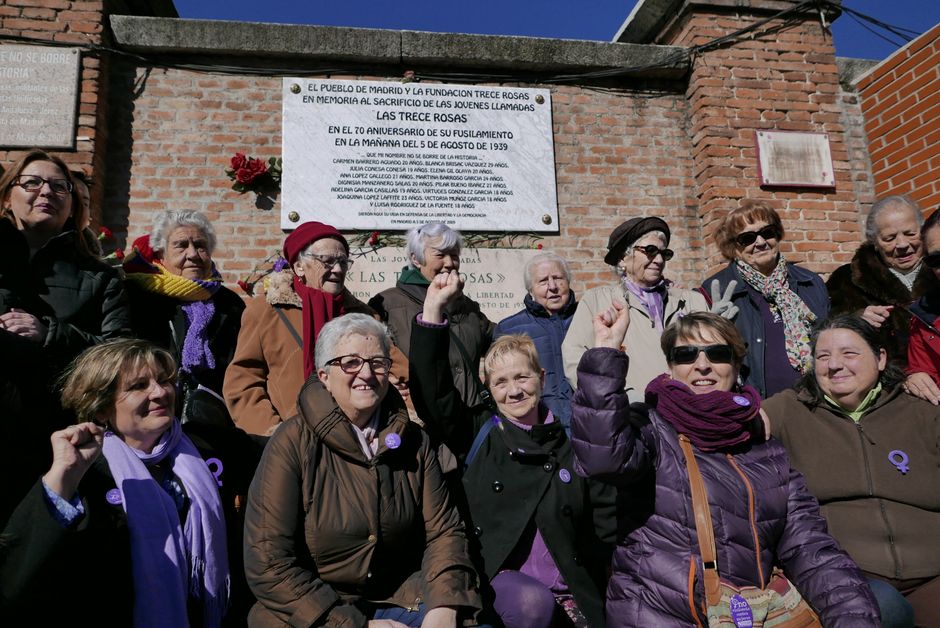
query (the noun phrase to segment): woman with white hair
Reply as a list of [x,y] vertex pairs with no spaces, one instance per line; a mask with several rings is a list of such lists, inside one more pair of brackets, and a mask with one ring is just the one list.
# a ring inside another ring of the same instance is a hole
[[[407,254],[410,262],[402,271],[395,286],[380,293],[369,301],[369,305],[378,312],[381,318],[388,326],[396,345],[407,352],[411,344],[411,324],[416,315],[422,311],[430,282],[439,274],[459,271],[462,240],[460,233],[440,222],[432,222],[410,230],[407,234]],[[479,404],[483,399],[483,388],[478,376],[480,360],[490,346],[495,326],[481,311],[478,303],[462,294],[445,310],[451,333],[450,360],[456,385],[464,402],[471,406]]]
[[344,626],[453,628],[470,620],[480,606],[466,532],[428,437],[410,418],[401,396],[389,383],[392,346],[384,325],[364,313],[349,313],[323,324],[315,346],[315,373],[299,392],[298,413],[271,436],[251,486],[245,518],[245,565],[248,582],[258,601],[249,616],[249,626]]
[[201,212],[189,210],[172,210],[157,214],[150,233],[135,239],[132,252],[123,263],[131,307],[133,331],[137,337],[149,340],[172,353],[180,365],[180,391],[177,412],[183,422],[194,420],[219,426],[232,426],[222,395],[224,374],[234,354],[245,304],[241,298],[222,285],[222,278],[211,260],[218,239],[211,223]]
[[524,280],[527,293],[524,299],[523,309],[501,321],[496,327],[494,339],[506,335],[522,333],[528,335],[535,344],[541,366],[545,372],[545,377],[541,400],[552,412],[555,418],[566,428],[570,425],[572,388],[565,376],[561,346],[577,308],[574,292],[570,288],[570,267],[565,259],[553,253],[545,252],[533,256],[524,266]]

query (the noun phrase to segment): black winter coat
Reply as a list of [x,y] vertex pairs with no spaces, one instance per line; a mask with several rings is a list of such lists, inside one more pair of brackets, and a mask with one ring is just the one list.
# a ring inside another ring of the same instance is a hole
[[[241,325],[241,318],[246,306],[244,300],[227,288],[221,287],[210,299],[215,307],[215,313],[207,328],[207,338],[215,363],[215,368],[203,370],[192,374],[181,373],[181,393],[177,398],[177,413],[184,421],[197,420],[211,423],[218,426],[234,427],[233,422],[222,399],[225,372],[234,355]],[[176,359],[178,364],[182,363],[183,345],[189,325],[186,315],[181,306],[185,304],[177,299],[149,292],[129,280],[126,285],[131,309],[133,331],[136,337],[148,340],[171,352]],[[195,391],[199,385],[216,393],[218,397]]]
[[909,290],[888,268],[873,244],[867,243],[859,247],[851,263],[842,266],[832,273],[826,284],[831,302],[830,315],[835,315],[858,312],[870,305],[892,305],[896,306],[882,328],[882,336],[890,358],[903,369],[906,365],[911,315],[906,309],[912,302],[929,293],[940,290],[940,283],[929,268],[922,266],[913,285],[913,290]]
[[79,232],[68,230],[52,238],[30,258],[30,250],[25,238],[10,220],[0,219],[0,315],[16,307],[39,317],[49,331],[42,345],[0,329],[0,440],[3,444],[0,463],[0,527],[5,522],[12,509],[27,492],[37,476],[48,468],[50,461],[49,434],[72,421],[61,411],[54,382],[64,368],[83,350],[105,340],[130,334],[130,315],[122,282],[117,271],[97,259],[82,254],[78,246]]
[[[579,477],[575,474],[572,448],[560,422],[537,426],[527,433],[502,418],[496,418],[500,422],[491,431],[463,476],[469,529],[477,541],[482,575],[490,579],[497,575],[521,540],[530,542],[536,526],[579,607],[592,626],[604,626],[603,596],[612,547],[616,534],[614,489]],[[482,425],[494,417],[494,410],[486,405],[466,406],[454,385],[448,361],[448,332],[446,328],[431,328],[414,323],[411,334],[410,383],[412,399],[430,434],[448,445],[461,459],[465,457]]]

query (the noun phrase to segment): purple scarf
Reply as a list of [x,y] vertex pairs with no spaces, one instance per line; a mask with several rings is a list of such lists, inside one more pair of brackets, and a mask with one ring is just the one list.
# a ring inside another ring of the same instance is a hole
[[696,394],[686,385],[663,374],[650,382],[646,389],[646,403],[655,408],[660,416],[674,427],[678,433],[686,435],[697,449],[704,451],[712,451],[729,447],[745,442],[751,438],[750,428],[760,409],[760,397],[758,391],[750,386],[745,386],[739,391],[715,391],[704,394]]
[[[131,543],[132,574],[134,587],[134,625],[172,628],[188,625],[187,602],[191,598],[202,602],[205,627],[219,627],[228,605],[230,586],[224,518],[216,481],[191,441],[183,433],[178,421],[174,420],[172,426],[161,438],[150,454],[132,448],[111,431],[105,433],[103,452],[120,493],[121,502],[127,517]],[[190,503],[185,523],[182,527],[175,502],[154,479],[147,466],[166,460],[172,461],[169,469],[183,485]]]
[[663,293],[668,285],[665,279],[661,279],[655,286],[649,287],[640,286],[631,282],[625,275],[622,279],[623,286],[626,290],[638,298],[645,308],[654,324],[655,330],[662,332],[664,328]]
[[188,326],[182,349],[181,370],[188,373],[192,373],[197,370],[212,370],[216,366],[213,354],[210,349],[207,333],[207,329],[215,313],[215,304],[211,299],[191,302],[181,305],[187,319]]

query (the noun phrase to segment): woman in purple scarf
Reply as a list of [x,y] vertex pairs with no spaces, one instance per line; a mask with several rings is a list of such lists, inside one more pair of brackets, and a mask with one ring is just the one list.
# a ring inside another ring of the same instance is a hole
[[[718,579],[738,587],[766,588],[772,583],[786,585],[774,571],[779,568],[826,626],[880,626],[878,611],[870,590],[856,565],[829,535],[815,499],[807,491],[803,477],[792,469],[782,444],[766,437],[760,414],[760,398],[754,387],[738,385],[738,373],[746,348],[733,324],[715,314],[699,312],[680,318],[665,329],[660,344],[669,370],[648,384],[645,404],[630,405],[623,387],[629,361],[623,345],[630,319],[624,305],[616,303],[593,318],[595,346],[581,357],[572,428],[572,442],[579,472],[620,487],[619,529],[627,531],[615,551],[607,594],[608,626],[709,626],[704,582]],[[703,563],[684,448],[693,456],[703,480],[717,559]],[[736,609],[738,621],[757,609]]]
[[237,491],[239,456],[224,447],[212,449],[196,437],[191,441],[174,415],[176,365],[171,354],[145,341],[129,339],[99,344],[80,355],[66,375],[62,397],[63,405],[72,409],[82,422],[52,434],[53,463],[13,514],[0,539],[0,622],[4,625],[64,625],[79,620],[98,626],[220,627],[229,605],[231,581],[227,546],[227,520],[237,525],[234,510],[222,506],[232,502],[230,491]]

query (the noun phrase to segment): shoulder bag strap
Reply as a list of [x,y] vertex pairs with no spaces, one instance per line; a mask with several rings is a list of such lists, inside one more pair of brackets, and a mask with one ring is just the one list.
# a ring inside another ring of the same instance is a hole
[[298,333],[294,326],[291,323],[281,308],[273,306],[273,308],[296,342],[302,349],[303,347],[303,342],[302,338]]
[[691,443],[687,436],[680,434],[679,440],[685,459],[687,469],[689,475],[695,523],[703,566],[703,578],[705,587],[706,601],[709,607],[718,604],[720,599],[720,578],[717,567],[716,556],[716,548],[706,488],[697,463]]
[[466,470],[470,465],[478,453],[484,442],[489,434],[499,421],[495,416],[485,422],[478,432],[464,461],[464,469]]

